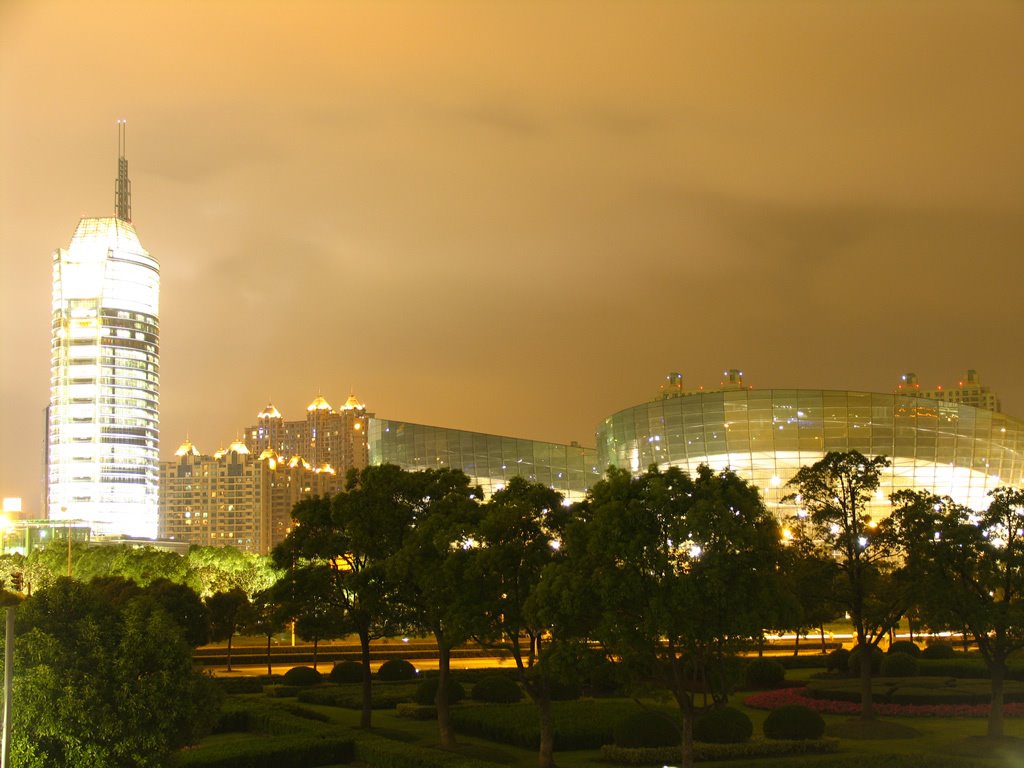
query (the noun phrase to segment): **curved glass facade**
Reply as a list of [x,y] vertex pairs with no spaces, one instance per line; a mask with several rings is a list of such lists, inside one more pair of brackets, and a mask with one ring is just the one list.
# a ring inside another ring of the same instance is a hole
[[408,470],[451,468],[463,470],[474,484],[480,485],[487,497],[503,487],[510,478],[520,476],[531,482],[539,482],[560,492],[569,500],[581,500],[588,489],[602,474],[595,449],[577,446],[543,442],[373,418],[369,422],[369,460],[371,464],[394,464]]
[[47,500],[50,520],[78,520],[86,523],[97,533],[153,538],[157,535],[159,411],[158,385],[159,381],[159,264],[142,246],[131,223],[114,217],[81,219],[67,250],[58,248],[53,257],[52,335],[51,352],[51,395],[48,415]]
[[598,427],[597,466],[615,465],[639,473],[651,465],[678,466],[692,472],[703,462],[718,470],[730,468],[759,487],[769,507],[778,507],[781,498],[793,490],[784,486],[800,468],[820,460],[826,452],[856,450],[868,455],[886,455],[892,462],[878,493],[878,505],[886,505],[889,494],[901,489],[919,489],[947,496],[978,510],[988,506],[987,492],[1002,485],[1024,485],[1024,422],[990,410],[906,395],[824,390],[767,389],[718,391],[671,397],[625,409],[605,419]]

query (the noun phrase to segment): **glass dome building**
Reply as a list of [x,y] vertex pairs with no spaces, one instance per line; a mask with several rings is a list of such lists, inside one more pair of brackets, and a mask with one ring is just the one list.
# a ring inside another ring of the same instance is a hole
[[641,473],[651,465],[678,466],[692,473],[702,462],[717,470],[730,469],[759,487],[770,508],[777,508],[784,496],[793,491],[785,486],[801,467],[813,464],[829,452],[856,450],[866,455],[886,455],[892,462],[877,493],[878,504],[887,506],[889,494],[902,489],[922,490],[949,497],[978,510],[988,506],[987,492],[997,487],[1024,483],[1024,422],[998,412],[956,402],[943,402],[916,395],[804,389],[736,389],[708,392],[683,393],[624,409],[606,418],[597,429],[597,449],[602,466],[613,465]]

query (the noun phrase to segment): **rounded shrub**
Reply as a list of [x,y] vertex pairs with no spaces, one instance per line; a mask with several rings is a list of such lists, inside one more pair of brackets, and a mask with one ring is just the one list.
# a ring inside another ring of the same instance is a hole
[[377,671],[377,678],[382,681],[402,681],[414,679],[417,675],[416,668],[409,661],[402,659],[391,659],[384,662]]
[[887,650],[887,654],[902,653],[918,658],[921,654],[921,648],[914,642],[906,640],[896,641],[890,644]]
[[628,748],[660,747],[679,746],[681,739],[679,727],[666,716],[645,711],[637,711],[620,720],[613,728],[614,744],[619,747]]
[[820,739],[824,734],[826,725],[824,720],[818,712],[808,707],[798,704],[791,704],[782,706],[771,711],[763,723],[763,731],[766,739],[787,740],[809,740]]
[[[860,668],[862,654],[865,652],[864,647],[858,645],[852,650],[848,659],[848,672],[854,676],[860,676],[861,666]],[[872,675],[880,674],[882,659],[884,655],[877,646],[869,645],[866,652],[870,654]]]
[[826,669],[830,672],[836,672],[847,673],[849,666],[849,661],[850,651],[843,648],[839,648],[829,652],[826,662]]
[[951,643],[943,641],[936,641],[928,644],[921,652],[921,658],[930,660],[955,658],[956,652]]
[[521,690],[515,681],[503,675],[490,675],[480,679],[471,689],[471,698],[477,701],[493,703],[514,703],[520,701],[523,695]]
[[306,686],[319,684],[322,680],[322,676],[319,671],[307,666],[296,666],[286,671],[282,678],[282,683],[286,685],[295,686]]
[[[413,697],[415,703],[422,705],[435,705],[439,684],[439,680],[436,676],[425,679],[417,688]],[[462,685],[457,681],[453,679],[449,679],[448,684],[448,703],[453,704],[459,702],[465,697],[465,691]]]
[[353,661],[343,661],[334,664],[328,676],[330,682],[339,684],[350,683],[357,683],[362,681],[363,668],[360,663]]
[[786,670],[778,661],[765,658],[755,658],[746,666],[745,677],[746,686],[750,688],[771,689],[781,687],[784,682]]
[[746,714],[735,708],[726,706],[708,711],[695,720],[693,726],[693,736],[696,741],[708,743],[741,743],[749,740],[753,732],[752,722]]
[[900,652],[885,654],[881,664],[881,674],[886,677],[912,677],[919,675],[919,662],[917,658],[908,654]]

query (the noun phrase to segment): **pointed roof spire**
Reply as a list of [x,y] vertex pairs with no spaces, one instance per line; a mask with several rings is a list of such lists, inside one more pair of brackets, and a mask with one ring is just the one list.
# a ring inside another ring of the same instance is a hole
[[130,223],[131,219],[131,185],[128,176],[128,167],[125,155],[126,141],[126,119],[118,119],[118,175],[115,185],[115,218]]

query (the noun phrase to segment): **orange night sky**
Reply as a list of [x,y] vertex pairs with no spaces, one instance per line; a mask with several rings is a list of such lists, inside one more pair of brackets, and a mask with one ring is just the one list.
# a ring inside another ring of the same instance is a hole
[[161,262],[162,455],[168,456],[187,434],[206,453],[226,445],[271,399],[287,418],[299,418],[319,391],[337,406],[353,389],[373,413],[390,418],[592,446],[598,420],[653,396],[667,371],[680,370],[689,386],[715,385],[726,367],[742,368],[753,386],[892,390],[903,372],[916,371],[924,386],[951,385],[970,367],[1002,395],[1004,412],[1024,418],[1024,318],[1019,299],[1024,266],[1024,4],[1015,1],[855,2],[718,0],[666,2],[344,2],[0,0],[0,496],[25,496],[27,512],[40,512],[44,410],[49,396],[50,253],[67,245],[80,216],[112,215],[117,118],[127,118],[134,223],[144,246]]

